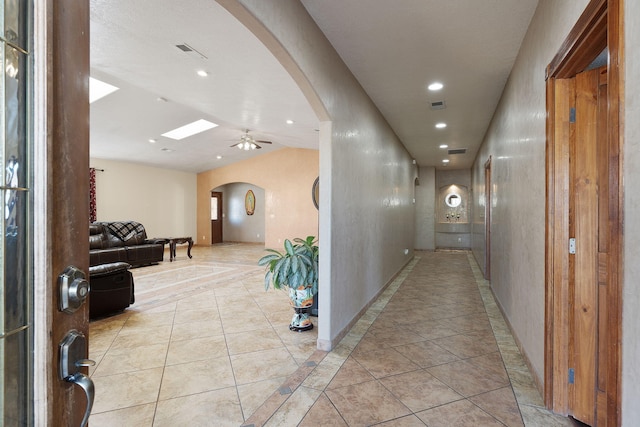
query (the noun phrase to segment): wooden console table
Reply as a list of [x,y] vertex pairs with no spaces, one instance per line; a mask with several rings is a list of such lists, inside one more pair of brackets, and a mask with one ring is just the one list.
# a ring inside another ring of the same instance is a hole
[[170,261],[171,263],[176,256],[176,244],[188,244],[187,254],[189,258],[192,258],[191,249],[193,245],[193,241],[192,237],[179,237],[177,238],[168,238],[169,243],[170,255]]

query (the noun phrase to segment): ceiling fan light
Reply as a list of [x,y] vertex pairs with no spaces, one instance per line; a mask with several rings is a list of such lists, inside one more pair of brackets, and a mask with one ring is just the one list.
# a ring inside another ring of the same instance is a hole
[[256,149],[256,144],[252,143],[251,142],[250,147],[252,150]]

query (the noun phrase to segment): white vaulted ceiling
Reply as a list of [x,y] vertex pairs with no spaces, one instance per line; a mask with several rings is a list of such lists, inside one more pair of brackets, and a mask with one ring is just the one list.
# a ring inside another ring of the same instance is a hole
[[[91,157],[129,161],[189,172],[201,172],[284,147],[318,148],[317,118],[292,79],[262,44],[224,9],[212,0],[91,0],[91,76],[121,88],[91,105]],[[449,157],[451,169],[470,167],[499,99],[538,0],[301,0],[304,5],[412,155],[420,165],[442,167],[442,160]],[[161,133],[202,118],[217,123],[218,127],[179,141],[162,137]],[[229,147],[237,141],[246,128],[257,139],[274,141],[262,149],[248,152]],[[175,46],[185,42],[207,58],[183,52]],[[450,149],[467,148],[467,154],[447,155],[447,151],[437,147],[446,143]],[[430,92],[425,87],[435,80],[445,85],[440,92]],[[446,109],[433,110],[430,103],[444,101]],[[447,122],[445,130],[435,129],[435,122]],[[196,76],[196,70],[208,71],[207,77]]]

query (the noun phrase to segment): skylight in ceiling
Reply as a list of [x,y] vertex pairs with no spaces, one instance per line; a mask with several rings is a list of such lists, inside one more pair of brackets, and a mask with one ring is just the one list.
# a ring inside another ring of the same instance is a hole
[[103,82],[92,77],[90,77],[89,102],[92,103],[114,92],[119,89],[119,88],[110,84]]
[[216,127],[219,125],[202,119],[196,121],[175,129],[162,134],[162,136],[176,140],[180,140],[199,133]]

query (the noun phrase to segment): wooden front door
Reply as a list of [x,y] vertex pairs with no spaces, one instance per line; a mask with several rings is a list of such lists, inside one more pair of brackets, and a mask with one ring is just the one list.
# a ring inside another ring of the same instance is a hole
[[[5,2],[0,11],[3,27],[2,51],[3,65],[0,75],[0,147],[3,172],[0,187],[3,214],[0,220],[0,311],[1,324],[0,339],[0,379],[0,425],[37,425],[80,426],[87,407],[87,398],[80,386],[61,378],[59,345],[71,330],[86,339],[75,342],[82,358],[88,358],[88,311],[86,303],[71,314],[60,311],[59,276],[72,264],[86,273],[88,268],[88,221],[89,117],[88,94],[89,66],[89,3],[72,0]],[[86,375],[88,368],[73,366],[74,379],[90,392],[92,384]],[[69,282],[82,296],[88,283],[75,274],[76,281]]]
[[219,243],[223,243],[223,229],[222,206],[223,198],[221,192],[211,192],[211,244]]
[[[50,61],[47,65],[49,75],[46,85],[48,97],[46,114],[48,141],[45,161],[47,177],[41,181],[47,186],[44,195],[47,204],[46,219],[48,269],[46,273],[49,299],[50,339],[48,346],[49,361],[47,370],[48,382],[49,425],[80,425],[88,406],[88,387],[94,385],[85,377],[76,377],[77,382],[60,379],[61,354],[59,348],[61,342],[72,335],[71,330],[85,336],[83,340],[78,339],[72,346],[87,347],[76,355],[74,350],[68,355],[72,366],[80,358],[88,359],[88,299],[74,312],[61,312],[60,275],[70,266],[77,267],[88,276],[89,256],[88,230],[89,224],[89,184],[88,179],[89,165],[89,3],[72,0],[46,2],[48,22],[47,45]],[[73,366],[68,374],[79,373],[88,377],[88,367]]]

